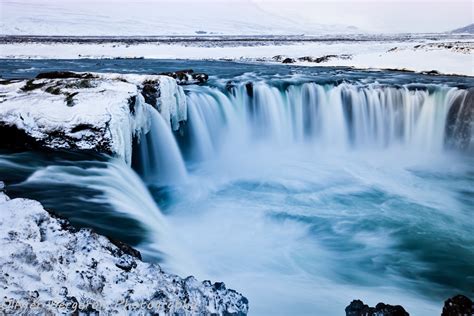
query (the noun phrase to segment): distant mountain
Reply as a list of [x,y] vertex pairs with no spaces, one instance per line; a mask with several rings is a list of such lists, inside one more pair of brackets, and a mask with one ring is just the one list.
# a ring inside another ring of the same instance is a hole
[[465,33],[474,34],[474,23],[472,24],[470,24],[464,27],[459,28],[451,31],[451,33]]

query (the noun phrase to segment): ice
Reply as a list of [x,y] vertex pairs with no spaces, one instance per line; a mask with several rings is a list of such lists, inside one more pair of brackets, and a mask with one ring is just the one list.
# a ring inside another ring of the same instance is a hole
[[179,122],[186,119],[186,106],[184,93],[173,78],[162,76],[106,74],[92,74],[94,78],[84,79],[37,79],[29,83],[38,87],[25,89],[28,84],[26,80],[0,86],[0,94],[4,95],[0,112],[0,124],[4,126],[13,126],[31,136],[41,145],[49,148],[60,149],[93,150],[121,157],[130,165],[131,161],[133,138],[147,132],[150,127],[149,114],[140,88],[145,81],[155,81],[162,92],[158,100],[162,109],[161,113],[167,122],[176,130],[179,126]]

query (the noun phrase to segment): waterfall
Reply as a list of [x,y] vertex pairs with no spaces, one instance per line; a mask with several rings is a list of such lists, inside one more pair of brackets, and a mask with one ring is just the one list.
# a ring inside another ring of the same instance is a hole
[[135,164],[137,170],[147,184],[165,185],[171,185],[183,182],[187,176],[186,168],[180,151],[170,127],[165,121],[158,111],[151,106],[147,104],[150,121],[150,126],[149,130],[146,134],[142,135],[138,145],[138,154],[135,159],[139,161]]
[[183,89],[177,85],[176,80],[170,77],[162,76],[159,83],[159,93],[156,100],[156,104],[144,104],[149,118],[150,125],[148,129],[144,129],[138,139],[133,157],[135,170],[140,174],[142,178],[147,184],[160,186],[180,184],[186,179],[187,175],[185,164],[175,138],[172,131],[176,131],[180,128],[180,124],[187,119],[186,100]]
[[193,159],[200,160],[214,156],[217,151],[224,146],[229,146],[245,148],[259,142],[284,146],[296,143],[306,143],[314,148],[323,150],[372,149],[382,149],[394,146],[413,151],[440,152],[450,144],[455,147],[472,150],[474,136],[473,98],[468,96],[468,90],[441,85],[395,86],[351,84],[345,83],[337,85],[309,83],[278,85],[267,82],[257,82],[252,84],[241,84],[225,89],[214,87],[197,87],[188,88],[187,97],[190,151]]
[[[21,185],[38,185],[49,187],[56,185],[72,184],[79,187],[95,190],[101,194],[88,199],[88,202],[109,205],[117,212],[127,215],[145,225],[153,235],[151,240],[158,240],[162,241],[168,236],[169,226],[160,210],[154,201],[147,188],[136,173],[120,159],[113,159],[109,161],[100,163],[98,166],[85,167],[70,165],[53,165],[38,169],[27,178]],[[96,216],[103,216],[101,213]]]

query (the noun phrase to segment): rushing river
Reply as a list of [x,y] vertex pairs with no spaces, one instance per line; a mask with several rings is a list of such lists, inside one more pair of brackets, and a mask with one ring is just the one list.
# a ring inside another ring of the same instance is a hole
[[289,67],[213,62],[128,60],[10,61],[3,63],[3,77],[28,77],[45,70],[60,70],[154,73],[185,68],[209,73],[212,79],[204,86],[185,86],[188,111],[188,122],[174,136],[158,115],[152,118],[152,130],[134,150],[134,170],[111,157],[70,154],[22,153],[4,153],[0,155],[0,178],[6,181],[9,195],[36,198],[48,208],[69,218],[75,225],[93,227],[102,233],[134,244],[144,253],[147,260],[158,260],[166,270],[185,276],[191,274],[200,279],[220,280],[248,297],[252,315],[343,315],[345,306],[353,299],[359,298],[372,305],[380,301],[402,305],[413,315],[438,315],[444,299],[459,293],[472,297],[474,293],[474,173],[472,113],[466,110],[474,102],[468,91],[474,84],[474,79],[463,77],[424,76],[400,72],[366,72],[347,69]]

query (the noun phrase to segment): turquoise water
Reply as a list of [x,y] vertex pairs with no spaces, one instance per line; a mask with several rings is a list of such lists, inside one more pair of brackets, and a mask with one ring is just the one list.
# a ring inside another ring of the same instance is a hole
[[388,153],[372,152],[340,154],[322,154],[294,148],[279,152],[274,149],[268,152],[268,159],[254,160],[253,154],[224,158],[225,164],[213,161],[197,167],[193,174],[193,183],[181,188],[164,210],[173,226],[177,229],[177,237],[193,254],[195,262],[189,261],[179,265],[179,272],[224,279],[235,288],[242,289],[251,299],[252,307],[261,314],[334,314],[334,306],[341,310],[352,298],[359,297],[373,304],[381,301],[402,304],[415,315],[430,315],[437,314],[444,299],[457,293],[473,294],[474,268],[472,264],[474,257],[472,226],[473,184],[474,176],[473,159],[464,157],[446,156],[428,161],[410,157],[401,157],[399,152]]
[[[451,150],[445,132],[451,101],[464,96],[465,91],[453,88],[472,87],[472,78],[423,76],[396,72],[363,72],[344,69],[267,66],[229,63],[168,61],[80,61],[7,61],[7,77],[30,76],[41,70],[61,69],[133,72],[156,72],[185,67],[208,72],[213,76],[207,85],[186,87],[189,122],[176,137],[186,162],[187,179],[169,186],[149,182],[147,188],[128,166],[110,157],[26,152],[21,154],[5,153],[0,154],[0,178],[6,181],[8,195],[36,198],[48,208],[70,218],[75,225],[91,227],[106,235],[121,239],[138,247],[148,260],[158,261],[168,271],[201,279],[220,280],[248,297],[252,315],[344,315],[344,307],[357,297],[372,306],[380,301],[402,305],[413,315],[438,315],[445,299],[459,293],[474,297],[474,159],[471,152]],[[231,79],[236,87],[229,92],[224,86]],[[255,82],[250,94],[244,83]],[[301,113],[312,116],[312,120],[301,119]]]

